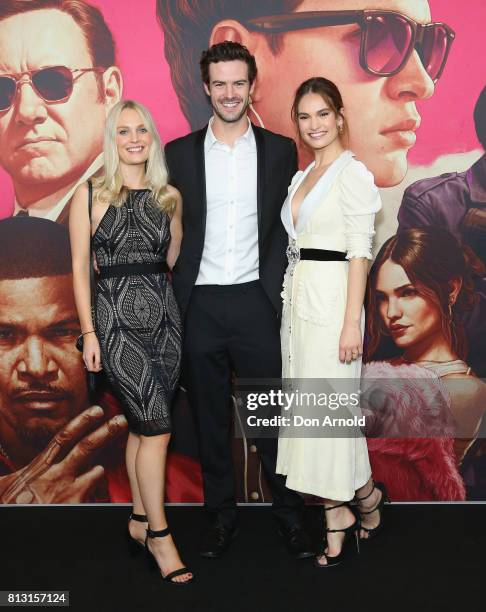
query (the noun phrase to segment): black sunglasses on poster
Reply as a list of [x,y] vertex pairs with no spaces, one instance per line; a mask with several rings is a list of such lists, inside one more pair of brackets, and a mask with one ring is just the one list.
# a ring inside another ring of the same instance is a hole
[[359,63],[367,73],[381,77],[393,76],[403,69],[415,49],[427,73],[434,82],[438,80],[444,69],[455,34],[449,26],[440,22],[422,24],[396,11],[370,10],[345,10],[343,11],[320,11],[298,12],[273,16],[266,16],[249,20],[244,23],[248,29],[269,34],[276,34],[304,29],[332,26],[358,24],[361,31]]
[[51,66],[33,70],[25,71],[21,73],[0,75],[0,113],[9,110],[13,104],[19,87],[25,83],[30,83],[37,94],[47,103],[59,103],[67,101],[71,95],[73,90],[74,82],[84,74],[91,72],[104,72],[103,68],[92,68],[72,69],[65,66]]

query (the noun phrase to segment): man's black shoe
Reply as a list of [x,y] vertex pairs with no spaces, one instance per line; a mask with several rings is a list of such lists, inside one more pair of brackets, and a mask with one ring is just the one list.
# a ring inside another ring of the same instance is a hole
[[227,528],[218,522],[213,525],[213,527],[207,532],[206,537],[200,550],[200,555],[209,558],[218,558],[223,554],[230,544],[232,540],[236,538],[239,532],[239,527]]
[[286,528],[282,527],[278,530],[280,534],[284,539],[288,549],[291,555],[298,559],[302,559],[315,556],[315,553],[312,548],[309,538],[303,528],[299,524]]

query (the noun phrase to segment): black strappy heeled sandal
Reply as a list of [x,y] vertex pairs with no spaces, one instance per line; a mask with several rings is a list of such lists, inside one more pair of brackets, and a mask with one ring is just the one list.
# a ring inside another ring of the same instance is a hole
[[163,575],[153,553],[148,549],[148,539],[158,537],[167,537],[170,533],[169,527],[162,530],[154,531],[149,528],[147,531],[147,536],[145,542],[145,548],[147,553],[147,557],[152,567],[154,567],[160,574],[163,579],[171,584],[180,585],[187,585],[194,581],[194,575],[187,580],[179,582],[172,579],[176,577],[188,573],[192,574],[191,570],[186,567],[180,568],[171,572],[166,575]]
[[[126,530],[127,539],[131,556],[135,556],[143,550],[144,544],[132,537],[129,530],[127,525],[127,532]],[[129,517],[128,522],[131,520],[144,523],[148,522],[148,519],[146,515],[137,514],[132,512]]]
[[342,563],[345,558],[349,555],[353,539],[355,540],[358,554],[359,552],[359,535],[360,523],[348,501],[333,506],[329,507],[324,507],[325,512],[344,506],[348,507],[354,515],[355,519],[354,523],[348,527],[341,529],[330,529],[326,528],[326,533],[332,533],[343,532],[345,535],[342,544],[341,552],[335,556],[330,556],[324,552],[327,544],[327,537],[326,539],[324,549],[319,556],[324,556],[327,561],[326,565],[319,563],[316,557],[315,566],[321,568],[333,567]]
[[[380,482],[373,482],[373,486],[369,494],[362,498],[355,497],[357,510],[358,510],[360,517],[371,514],[376,511],[378,511],[379,517],[379,524],[374,528],[366,528],[361,523],[360,529],[367,531],[368,537],[364,538],[360,538],[361,542],[365,542],[377,536],[383,530],[383,519],[382,512],[385,502],[391,503],[384,483]],[[374,508],[368,511],[361,511],[359,508],[359,503],[369,498],[375,489],[380,490],[382,494],[379,502]]]

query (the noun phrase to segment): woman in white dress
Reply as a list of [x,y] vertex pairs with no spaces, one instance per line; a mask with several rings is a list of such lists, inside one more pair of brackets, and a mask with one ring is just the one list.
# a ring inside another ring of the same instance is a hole
[[[372,174],[344,146],[346,127],[341,96],[336,86],[323,77],[315,77],[304,82],[297,90],[292,111],[301,140],[313,151],[315,159],[306,169],[295,174],[282,210],[282,220],[289,235],[288,266],[284,280],[281,336],[284,383],[301,390],[320,378],[320,389],[339,387],[339,392],[351,384],[357,390],[360,376],[364,319],[363,304],[375,217],[382,204]],[[339,438],[323,431],[319,437],[307,430],[307,437],[296,437],[295,428],[291,433],[285,429],[280,432],[277,471],[287,476],[287,488],[323,498],[326,517],[327,547],[316,559],[317,567],[330,567],[341,562],[353,538],[367,539],[375,535],[381,525],[381,510],[387,497],[383,484],[372,481],[366,441],[358,430]],[[360,517],[356,517],[349,504],[355,498]]]

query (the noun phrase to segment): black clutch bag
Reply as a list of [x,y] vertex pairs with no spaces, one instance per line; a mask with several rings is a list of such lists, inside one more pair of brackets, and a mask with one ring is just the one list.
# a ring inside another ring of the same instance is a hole
[[83,340],[83,336],[81,333],[77,338],[75,342],[76,349],[80,352],[82,353],[83,351],[84,344]]

